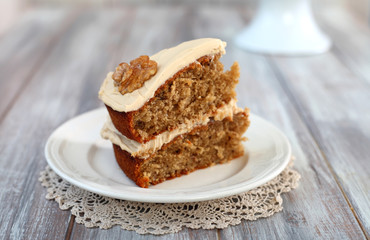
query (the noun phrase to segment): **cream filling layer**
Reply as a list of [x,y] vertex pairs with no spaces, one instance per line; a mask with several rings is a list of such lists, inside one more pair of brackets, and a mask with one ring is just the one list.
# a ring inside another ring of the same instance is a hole
[[240,112],[244,110],[236,106],[236,100],[233,99],[227,104],[218,109],[214,114],[205,116],[195,121],[191,121],[182,124],[177,128],[173,130],[162,133],[158,135],[153,139],[147,142],[142,144],[134,140],[129,139],[120,133],[114,126],[109,116],[101,131],[101,135],[104,139],[108,139],[113,143],[120,146],[122,150],[129,152],[132,156],[142,158],[146,158],[162,147],[163,145],[168,143],[178,136],[185,133],[189,132],[196,127],[206,125],[210,121],[211,116],[216,120],[222,120],[227,117],[231,117],[232,119],[234,113],[235,114]]
[[114,84],[112,77],[113,72],[108,73],[99,91],[99,98],[107,105],[113,109],[120,112],[127,112],[134,111],[140,108],[150,99],[154,96],[156,90],[176,73],[185,67],[186,67],[201,57],[208,55],[214,55],[220,53],[225,54],[226,43],[218,39],[208,38],[204,38],[185,42],[172,48],[165,49],[150,57],[150,59],[157,62],[157,73],[152,78],[145,82],[142,87],[132,92],[122,95]]

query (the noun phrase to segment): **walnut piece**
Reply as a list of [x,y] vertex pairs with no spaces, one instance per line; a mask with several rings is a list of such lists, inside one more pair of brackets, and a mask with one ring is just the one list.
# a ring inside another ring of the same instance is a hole
[[144,82],[148,80],[157,73],[157,63],[154,61],[149,59],[148,55],[143,55],[133,60],[128,64],[124,62],[120,63],[113,74],[112,77],[115,82],[115,85],[118,86],[118,89],[121,94],[130,93],[139,88],[143,86]]

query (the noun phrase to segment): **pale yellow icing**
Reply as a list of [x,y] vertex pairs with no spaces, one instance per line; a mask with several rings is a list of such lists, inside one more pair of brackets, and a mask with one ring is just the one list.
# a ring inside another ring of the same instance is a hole
[[[101,131],[101,135],[104,139],[108,139],[113,143],[120,146],[124,150],[130,153],[133,157],[146,158],[157,150],[161,148],[164,144],[168,143],[178,136],[182,134],[186,133],[198,126],[206,125],[210,120],[211,115],[207,115],[199,119],[182,124],[176,129],[170,132],[165,132],[156,136],[156,138],[147,142],[142,144],[136,141],[129,139],[120,133],[114,126],[109,116],[106,122]],[[236,106],[236,100],[233,99],[227,104],[218,109],[216,113],[211,116],[216,120],[222,120],[227,117],[231,117],[231,119],[233,115],[244,110]]]
[[109,72],[101,87],[99,93],[99,98],[107,105],[113,109],[120,112],[128,112],[137,110],[143,106],[148,100],[154,96],[156,90],[176,73],[180,70],[194,62],[202,56],[219,54],[217,53],[225,54],[225,49],[226,43],[218,39],[208,38],[204,38],[185,42],[173,48],[165,49],[150,57],[150,59],[156,61],[158,66],[157,68],[157,72],[152,78],[145,82],[142,87],[132,92],[122,95],[114,84],[112,77],[113,72]]

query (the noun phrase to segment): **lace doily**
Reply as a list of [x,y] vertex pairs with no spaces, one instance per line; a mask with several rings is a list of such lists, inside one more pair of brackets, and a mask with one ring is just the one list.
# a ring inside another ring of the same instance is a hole
[[204,229],[225,228],[231,225],[237,225],[243,220],[255,220],[262,217],[268,217],[283,209],[282,205],[283,201],[281,197],[281,193],[288,192],[292,189],[297,187],[300,177],[299,173],[292,169],[292,161],[287,168],[278,176],[264,185],[244,193],[220,199],[202,202],[161,204],[159,203],[145,203],[120,200],[98,195],[79,188],[71,184],[60,177],[48,166],[39,174],[41,175],[39,179],[43,186],[47,188],[47,193],[46,198],[50,200],[54,199],[62,210],[66,210],[71,208],[71,213],[76,216],[76,222],[83,224],[87,227],[99,227],[103,229],[108,229],[115,225],[119,225],[126,230],[133,230],[140,234],[161,234],[174,233],[179,231],[184,227],[195,229],[203,228]]

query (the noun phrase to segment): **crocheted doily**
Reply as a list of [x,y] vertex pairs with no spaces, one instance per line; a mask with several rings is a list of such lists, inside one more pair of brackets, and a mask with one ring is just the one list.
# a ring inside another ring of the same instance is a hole
[[283,201],[281,197],[281,193],[288,192],[292,189],[297,187],[300,176],[298,172],[292,169],[292,161],[287,168],[278,176],[264,185],[244,193],[219,199],[208,201],[188,203],[173,203],[169,204],[153,203],[145,203],[114,199],[96,194],[79,188],[71,184],[60,177],[48,166],[39,174],[41,175],[39,179],[43,186],[47,188],[47,193],[46,198],[51,200],[54,199],[62,210],[71,209],[71,213],[76,216],[76,222],[83,224],[87,227],[99,227],[103,229],[108,229],[115,225],[119,225],[126,230],[133,230],[140,234],[161,234],[174,233],[179,231],[184,227],[195,229],[203,228],[204,229],[225,228],[231,225],[237,225],[243,220],[255,220],[262,217],[268,217],[283,209],[282,205]]

